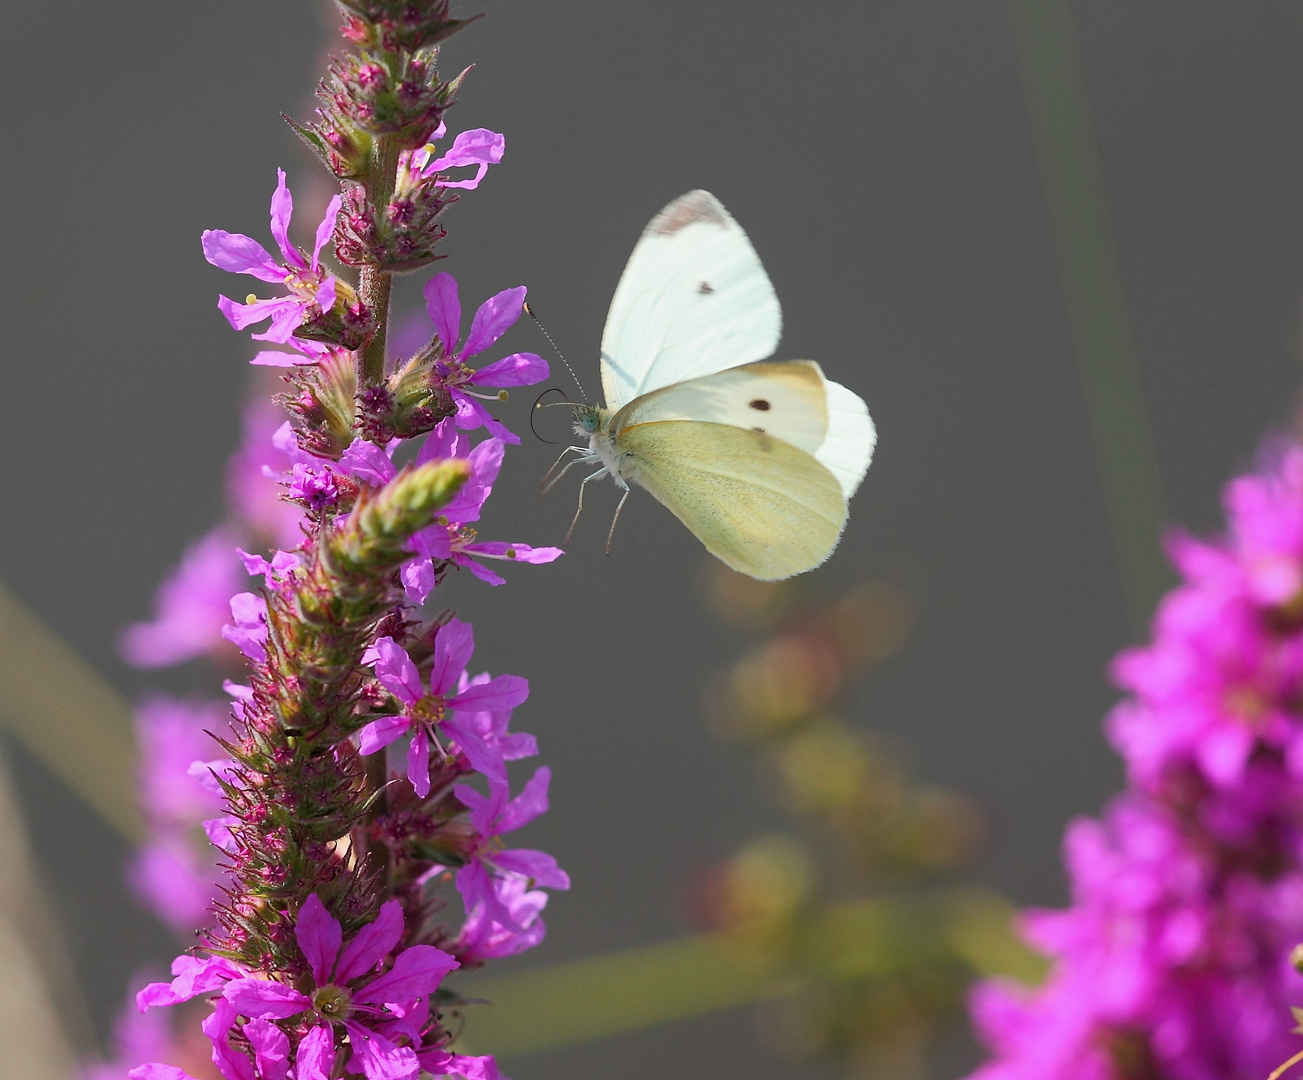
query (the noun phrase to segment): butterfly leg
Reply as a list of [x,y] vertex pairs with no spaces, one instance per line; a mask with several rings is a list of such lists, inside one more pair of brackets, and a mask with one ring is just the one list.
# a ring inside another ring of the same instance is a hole
[[586,464],[598,460],[590,455],[574,459],[565,466],[561,470],[541,491],[540,498],[545,497],[551,490],[573,466],[580,464]]
[[584,488],[590,481],[597,479],[608,474],[607,468],[603,467],[587,477],[580,483],[579,490],[578,505],[573,519],[565,537],[562,543],[568,543],[582,511]]
[[[569,453],[575,453],[588,454],[588,448],[581,446],[571,445],[566,447],[546,473],[540,482],[540,487],[542,488],[541,497],[546,495],[560,478],[559,474],[552,482],[548,483],[549,478]],[[572,461],[570,465],[576,464],[578,461]],[[567,470],[562,470],[562,474]]]
[[624,493],[617,506],[608,534],[606,549],[606,555],[609,556],[611,549],[614,531],[622,508],[632,489],[626,486]]

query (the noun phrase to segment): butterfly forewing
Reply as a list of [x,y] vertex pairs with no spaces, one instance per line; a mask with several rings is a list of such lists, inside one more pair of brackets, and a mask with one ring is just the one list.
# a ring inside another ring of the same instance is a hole
[[836,545],[846,520],[846,502],[837,478],[808,453],[769,434],[724,424],[679,420],[634,424],[616,435],[616,447],[630,458],[630,476],[673,512],[712,553],[734,569],[762,580],[778,580],[809,570],[824,562]]
[[747,236],[712,194],[698,190],[679,197],[651,221],[638,241],[613,296],[602,341],[601,372],[607,408],[616,410],[643,394],[681,381],[766,358],[774,351],[781,333],[781,309],[770,281]]

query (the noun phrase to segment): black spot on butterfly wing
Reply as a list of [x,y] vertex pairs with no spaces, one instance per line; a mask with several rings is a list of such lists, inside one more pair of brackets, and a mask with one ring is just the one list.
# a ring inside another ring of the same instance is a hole
[[767,411],[771,409],[771,404],[767,399],[754,399],[749,402],[749,407],[754,410],[759,411]]
[[697,291],[699,295],[712,295],[716,290],[706,281],[702,281],[699,285]]

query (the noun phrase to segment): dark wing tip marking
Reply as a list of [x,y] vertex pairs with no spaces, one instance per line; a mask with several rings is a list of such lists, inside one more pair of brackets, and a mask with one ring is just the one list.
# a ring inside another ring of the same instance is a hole
[[716,198],[705,190],[695,190],[680,197],[663,209],[647,226],[646,232],[653,235],[670,236],[687,226],[699,222],[704,222],[726,227],[730,224],[730,219]]
[[766,411],[770,410],[771,406],[770,402],[765,399],[754,399],[749,402],[749,407],[754,410],[759,411]]
[[701,281],[698,287],[698,293],[702,295],[709,295],[714,293],[715,289],[706,281]]

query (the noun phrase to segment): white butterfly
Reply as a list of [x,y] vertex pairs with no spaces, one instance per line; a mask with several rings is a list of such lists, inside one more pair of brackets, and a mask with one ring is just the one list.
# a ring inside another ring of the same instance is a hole
[[877,436],[864,402],[846,387],[827,379],[814,361],[770,361],[781,332],[781,310],[772,285],[746,234],[712,194],[696,189],[673,201],[649,223],[633,251],[612,299],[602,340],[601,375],[607,406],[574,405],[576,431],[589,445],[567,449],[583,455],[565,467],[583,463],[601,464],[580,486],[580,511],[585,484],[608,474],[625,491],[615,515],[627,500],[630,480],[648,490],[691,530],[711,553],[736,570],[762,580],[777,580],[813,569],[825,561],[837,545],[847,518],[847,503],[868,469]]

